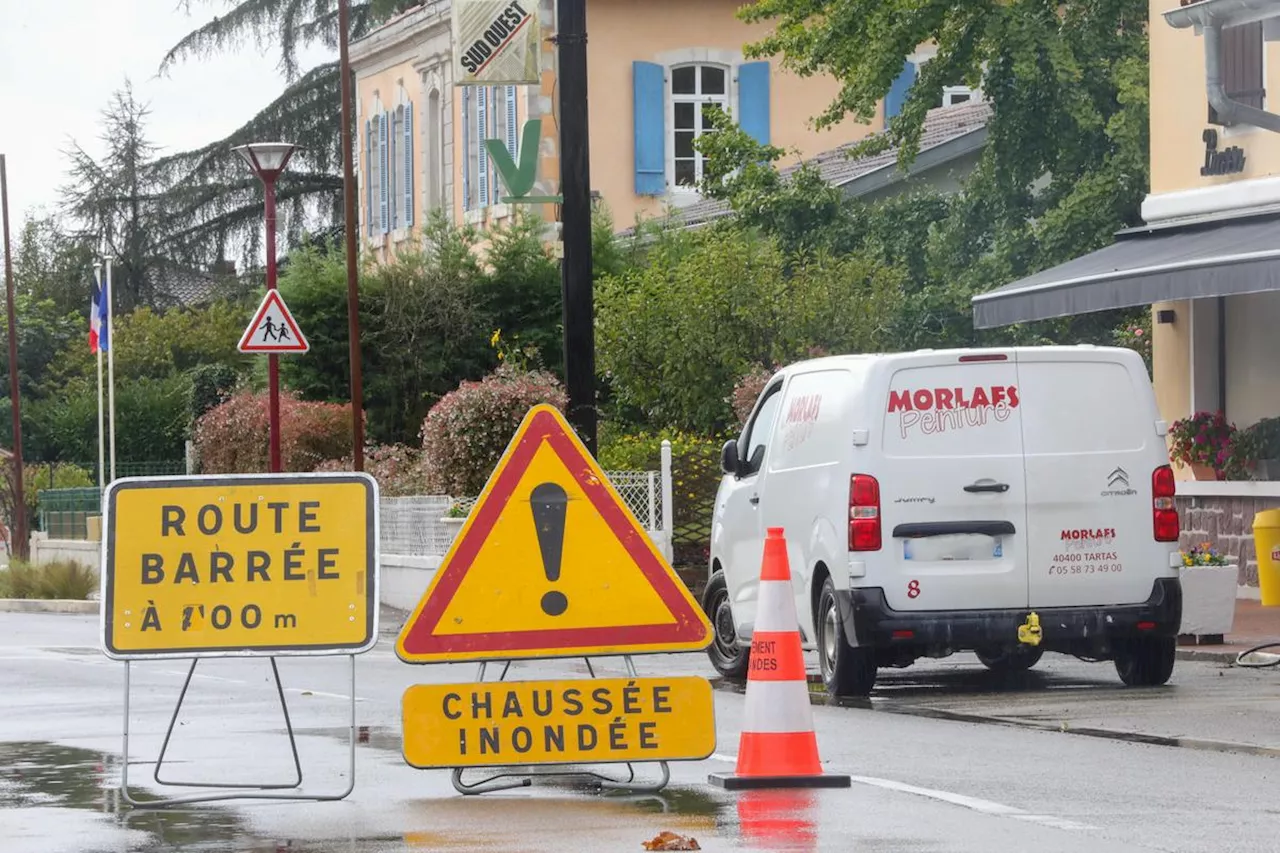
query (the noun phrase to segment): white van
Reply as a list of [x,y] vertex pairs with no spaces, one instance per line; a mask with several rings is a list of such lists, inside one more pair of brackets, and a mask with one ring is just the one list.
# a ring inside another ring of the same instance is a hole
[[717,631],[709,655],[720,673],[739,679],[745,672],[756,609],[764,539],[769,528],[784,528],[803,641],[819,651],[823,679],[832,695],[866,695],[874,685],[877,669],[970,649],[991,669],[1017,670],[1034,666],[1045,649],[1113,663],[1128,685],[1162,685],[1172,674],[1181,614],[1179,527],[1165,435],[1145,366],[1131,350],[1082,346],[939,351],[823,358],[786,367],[767,383],[739,440],[727,442],[714,514],[709,581],[702,602]]

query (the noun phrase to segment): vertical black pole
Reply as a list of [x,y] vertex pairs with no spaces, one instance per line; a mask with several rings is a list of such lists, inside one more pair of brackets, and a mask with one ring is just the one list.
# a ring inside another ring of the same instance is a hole
[[568,407],[567,417],[591,453],[596,453],[597,426],[594,357],[594,324],[587,65],[586,0],[559,0],[557,25],[560,145],[562,205],[564,354]]
[[344,176],[344,227],[348,306],[349,362],[353,428],[353,469],[358,472],[364,470],[364,439],[363,398],[358,289],[358,265],[356,185],[354,173],[352,128],[354,124],[352,88],[354,84],[349,61],[349,17],[348,0],[339,0],[339,33],[343,172]]

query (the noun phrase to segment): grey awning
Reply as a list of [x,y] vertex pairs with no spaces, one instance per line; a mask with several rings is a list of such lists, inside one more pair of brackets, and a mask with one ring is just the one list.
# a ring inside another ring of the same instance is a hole
[[1180,227],[1135,229],[1119,234],[1116,244],[973,298],[974,326],[980,329],[1166,301],[1280,290],[1280,217],[1236,218]]

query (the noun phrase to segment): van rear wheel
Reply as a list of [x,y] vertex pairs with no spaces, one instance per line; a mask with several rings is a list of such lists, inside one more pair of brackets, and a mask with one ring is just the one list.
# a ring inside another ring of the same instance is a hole
[[978,649],[975,653],[981,663],[989,670],[999,673],[1012,673],[1025,671],[1035,666],[1043,656],[1043,649],[1038,647],[1021,646],[1011,647]]
[[712,665],[721,675],[729,679],[739,681],[744,679],[749,662],[749,650],[738,645],[736,629],[730,606],[726,580],[723,571],[717,571],[710,577],[703,596],[703,608],[713,626],[714,638],[707,650]]
[[874,648],[852,647],[847,643],[832,581],[828,576],[824,581],[815,622],[817,626],[820,665],[824,684],[829,694],[836,697],[868,696],[873,689],[877,674]]
[[1173,673],[1176,656],[1176,639],[1172,637],[1140,637],[1118,643],[1114,651],[1114,665],[1122,681],[1128,686],[1135,687],[1164,685]]

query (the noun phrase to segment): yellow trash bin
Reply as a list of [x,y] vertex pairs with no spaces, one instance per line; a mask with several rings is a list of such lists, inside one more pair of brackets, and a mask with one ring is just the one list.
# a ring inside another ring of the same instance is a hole
[[1257,513],[1253,523],[1255,546],[1258,560],[1261,601],[1263,606],[1280,606],[1280,510],[1273,509]]

